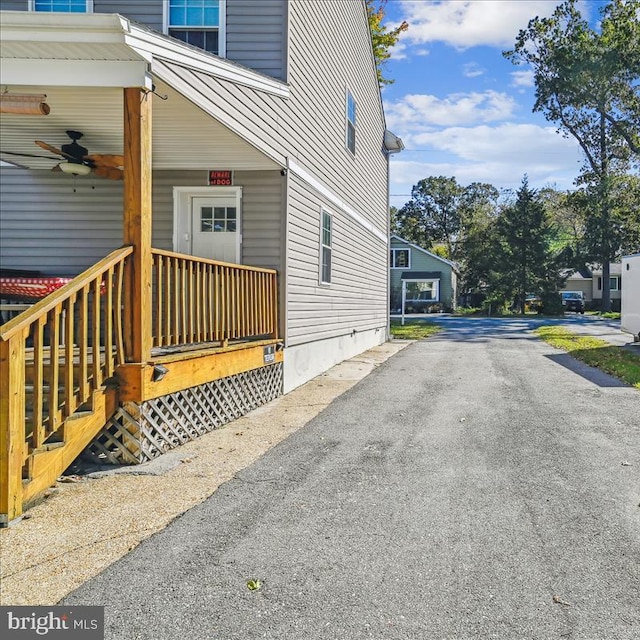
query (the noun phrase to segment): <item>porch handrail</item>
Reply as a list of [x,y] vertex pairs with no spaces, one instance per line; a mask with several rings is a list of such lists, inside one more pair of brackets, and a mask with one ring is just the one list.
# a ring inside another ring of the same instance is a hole
[[0,330],[0,485],[0,513],[20,513],[4,501],[19,500],[23,466],[32,452],[64,439],[59,429],[64,426],[66,419],[84,406],[108,378],[114,375],[116,365],[124,361],[123,330],[124,269],[126,260],[133,252],[133,247],[125,246],[113,252],[62,287],[3,325]]
[[45,315],[60,305],[73,294],[78,292],[92,282],[95,278],[121,262],[134,251],[132,246],[125,246],[114,251],[66,284],[47,296],[4,324],[0,325],[0,340],[7,341],[22,330],[26,329],[38,318]]
[[219,261],[158,249],[152,249],[153,263],[153,347],[170,347],[197,343],[218,342],[225,344],[230,340],[252,339],[262,336],[277,339],[278,333],[277,270]]

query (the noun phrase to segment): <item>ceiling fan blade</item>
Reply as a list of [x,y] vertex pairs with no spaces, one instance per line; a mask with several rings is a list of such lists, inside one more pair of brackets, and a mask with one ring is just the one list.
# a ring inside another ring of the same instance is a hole
[[55,154],[61,156],[66,157],[66,154],[63,153],[62,150],[58,149],[55,147],[44,142],[39,140],[35,140],[35,142],[38,146]]
[[50,160],[58,162],[60,158],[55,158],[51,156],[47,156],[35,154],[23,153],[4,151],[0,150],[0,155],[4,155],[22,157],[41,158]]
[[92,170],[97,176],[102,177],[109,179],[115,180],[119,180],[123,179],[123,170],[114,167],[102,166],[97,166]]
[[115,168],[119,168],[124,166],[124,156],[120,155],[104,154],[93,154],[84,156],[83,160],[88,160],[100,166],[110,167]]

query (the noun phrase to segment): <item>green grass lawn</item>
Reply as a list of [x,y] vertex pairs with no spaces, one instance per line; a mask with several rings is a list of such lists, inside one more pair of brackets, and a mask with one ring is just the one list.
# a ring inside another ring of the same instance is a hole
[[404,339],[418,340],[428,338],[443,329],[439,326],[430,322],[416,320],[406,320],[403,327],[399,319],[392,319],[390,328],[392,337]]
[[590,315],[602,318],[610,319],[614,319],[621,320],[621,312],[587,312],[587,315]]
[[550,326],[543,326],[534,331],[538,336],[551,345],[566,352],[577,359],[606,372],[639,389],[640,389],[640,356],[596,338],[581,336],[577,335],[562,327]]

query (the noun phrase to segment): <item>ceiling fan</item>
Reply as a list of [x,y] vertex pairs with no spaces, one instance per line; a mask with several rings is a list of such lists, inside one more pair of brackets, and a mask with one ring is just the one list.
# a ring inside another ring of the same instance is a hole
[[[35,144],[59,157],[62,161],[53,167],[52,171],[61,171],[76,175],[85,175],[92,172],[97,176],[116,180],[123,179],[124,156],[120,155],[106,154],[89,154],[87,149],[79,144],[78,140],[84,136],[81,132],[69,130],[65,132],[73,142],[62,145],[60,149],[40,140],[35,140]],[[39,156],[34,154],[3,152],[8,155],[56,159],[49,156]]]

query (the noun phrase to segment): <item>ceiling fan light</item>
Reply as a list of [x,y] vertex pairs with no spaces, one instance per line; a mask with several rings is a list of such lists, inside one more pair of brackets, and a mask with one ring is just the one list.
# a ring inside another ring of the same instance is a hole
[[60,169],[65,173],[75,175],[88,175],[91,171],[91,167],[86,165],[73,162],[63,162],[59,164]]

